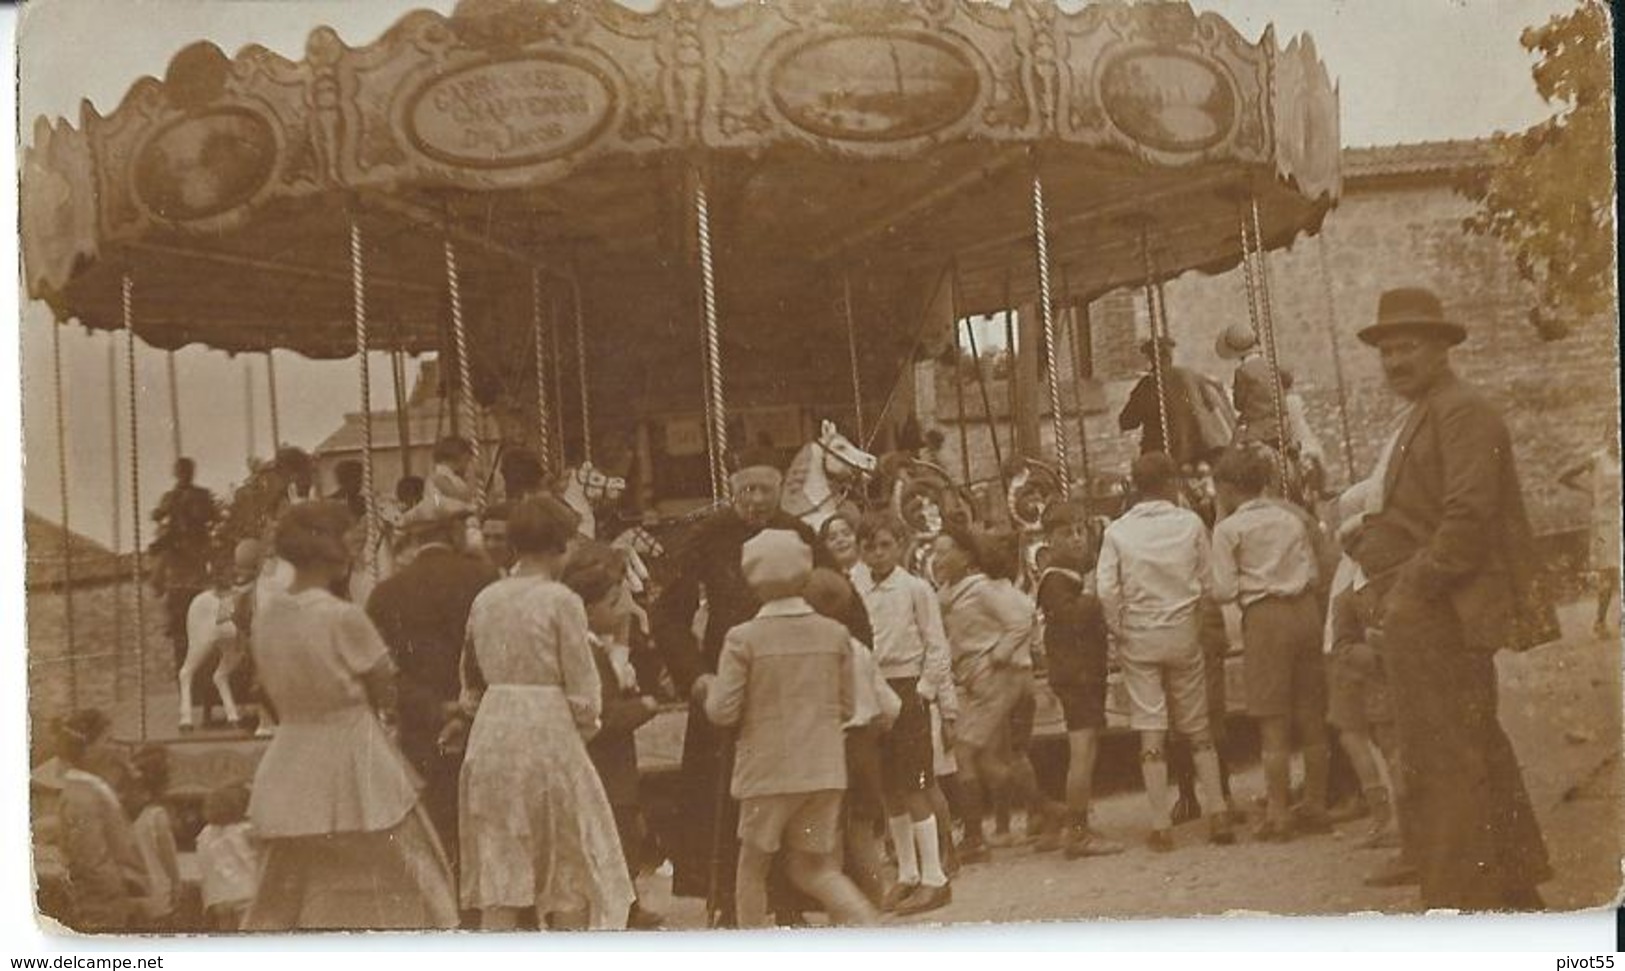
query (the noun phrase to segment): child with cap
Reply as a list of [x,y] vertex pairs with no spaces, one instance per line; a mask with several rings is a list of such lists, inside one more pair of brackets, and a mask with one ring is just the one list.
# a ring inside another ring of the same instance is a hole
[[787,851],[786,870],[793,884],[820,902],[835,923],[867,925],[875,921],[874,909],[836,863],[840,802],[847,783],[843,729],[854,713],[850,634],[842,624],[817,614],[802,595],[813,567],[812,549],[793,531],[766,528],[743,545],[741,562],[744,578],[762,605],[754,618],[728,630],[716,673],[704,691],[706,714],[713,724],[739,728],[730,794],[740,801],[736,904],[739,927],[768,927],[767,878],[773,858],[783,846]]
[[1070,751],[1065,785],[1067,822],[1062,851],[1070,859],[1119,853],[1124,847],[1095,833],[1089,826],[1092,780],[1100,738],[1105,728],[1109,645],[1104,610],[1084,579],[1093,571],[1098,553],[1086,506],[1076,499],[1052,504],[1044,510],[1042,523],[1050,556],[1037,584],[1037,600],[1044,619],[1044,642],[1049,687],[1061,703]]

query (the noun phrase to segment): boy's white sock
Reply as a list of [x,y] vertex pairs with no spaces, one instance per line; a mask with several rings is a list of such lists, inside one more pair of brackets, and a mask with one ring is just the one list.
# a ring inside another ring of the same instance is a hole
[[919,883],[921,878],[919,859],[916,849],[915,825],[907,814],[888,818],[888,828],[896,852],[898,871],[898,882],[905,885]]
[[920,862],[921,883],[926,886],[937,887],[944,886],[948,881],[942,867],[940,850],[938,826],[935,816],[929,816],[924,820],[912,823],[914,841],[917,843]]

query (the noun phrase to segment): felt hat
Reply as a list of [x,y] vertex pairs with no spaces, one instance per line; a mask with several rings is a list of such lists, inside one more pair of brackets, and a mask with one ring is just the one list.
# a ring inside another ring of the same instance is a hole
[[1226,360],[1237,360],[1248,352],[1257,348],[1259,339],[1249,324],[1238,322],[1228,326],[1216,337],[1215,350],[1219,358]]
[[802,591],[813,567],[812,548],[793,530],[765,529],[743,544],[741,559],[742,570],[748,584],[764,599],[792,596]]
[[1437,338],[1451,345],[1461,344],[1467,338],[1467,331],[1462,325],[1445,319],[1439,298],[1427,289],[1413,287],[1388,290],[1380,296],[1376,322],[1360,330],[1357,335],[1365,344],[1376,346],[1385,337],[1406,333]]

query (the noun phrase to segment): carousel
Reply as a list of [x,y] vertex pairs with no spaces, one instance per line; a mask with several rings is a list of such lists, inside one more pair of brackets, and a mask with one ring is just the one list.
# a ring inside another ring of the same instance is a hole
[[[1145,291],[1153,339],[1167,332],[1160,285],[1177,274],[1245,268],[1254,327],[1271,362],[1277,411],[1282,408],[1265,254],[1317,229],[1339,193],[1338,95],[1309,38],[1247,40],[1220,17],[1177,3],[1058,5],[1050,0],[797,0],[744,4],[670,0],[644,13],[604,0],[465,0],[450,17],[418,10],[363,48],[317,26],[300,61],[252,45],[230,56],[208,43],[182,49],[161,79],[142,78],[106,117],[86,103],[77,122],[37,118],[22,163],[22,243],[28,295],[50,306],[58,325],[124,332],[131,375],[139,345],[168,352],[193,344],[230,352],[357,361],[367,503],[364,569],[377,578],[382,520],[373,479],[369,352],[435,356],[464,429],[494,413],[504,441],[538,455],[549,474],[593,500],[618,495],[638,514],[629,544],[658,561],[664,526],[727,498],[726,456],[744,440],[810,454],[796,513],[827,517],[837,501],[903,503],[922,534],[968,484],[929,462],[874,459],[908,407],[902,389],[916,362],[956,347],[968,318],[1021,311],[1037,323],[1040,409],[1052,424],[1049,450],[999,456],[1010,519],[1029,524],[1053,496],[1100,494],[1075,389],[1061,375],[1063,354],[1081,354],[1074,323],[1091,299],[1122,287]],[[177,741],[177,785],[253,765],[253,741]],[[651,772],[675,766],[675,742],[653,737],[643,754]],[[498,456],[477,447],[479,502],[492,498]],[[220,542],[263,529],[248,503]],[[129,511],[138,527],[146,514],[132,469]],[[138,602],[133,650],[144,651]]]

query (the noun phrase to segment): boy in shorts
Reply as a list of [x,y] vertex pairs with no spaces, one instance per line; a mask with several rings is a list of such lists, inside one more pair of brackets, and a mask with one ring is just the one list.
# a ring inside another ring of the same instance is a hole
[[[1222,518],[1213,531],[1212,587],[1215,601],[1241,603],[1248,712],[1259,722],[1267,799],[1266,816],[1256,835],[1264,841],[1289,840],[1294,828],[1306,832],[1330,832],[1326,804],[1329,757],[1325,728],[1326,682],[1322,644],[1322,615],[1316,589],[1319,572],[1314,538],[1302,518],[1282,502],[1262,496],[1273,472],[1263,454],[1238,448],[1227,453],[1214,469]],[[1294,727],[1304,752],[1304,799],[1294,819],[1289,810],[1291,740]]]
[[[1139,455],[1132,466],[1131,480],[1139,501],[1105,530],[1097,570],[1097,587],[1106,625],[1116,639],[1124,682],[1130,699],[1130,727],[1140,733],[1142,774],[1152,813],[1152,830],[1147,844],[1159,853],[1173,849],[1165,743],[1170,727],[1190,741],[1203,801],[1209,806],[1224,806],[1217,757],[1210,729],[1204,659],[1199,640],[1199,603],[1207,591],[1210,547],[1205,525],[1197,514],[1178,505],[1178,469],[1164,452]],[[1227,810],[1209,815],[1210,839],[1220,845],[1235,841]]]
[[889,829],[898,862],[898,882],[886,899],[884,909],[901,914],[916,914],[940,908],[951,902],[951,890],[942,865],[939,828],[929,793],[935,780],[929,707],[938,705],[951,746],[957,712],[948,643],[937,598],[927,582],[901,568],[908,529],[897,516],[881,512],[863,517],[856,532],[863,560],[852,569],[852,582],[863,600],[873,630],[874,656],[883,676],[902,702],[898,718],[882,740],[881,762]]
[[747,583],[763,604],[754,618],[729,630],[705,702],[706,715],[716,725],[738,727],[730,794],[740,801],[736,899],[739,927],[769,927],[767,881],[771,864],[782,846],[786,851],[785,871],[796,887],[819,901],[835,924],[866,925],[874,923],[875,911],[837,863],[840,808],[847,780],[844,726],[855,713],[850,635],[843,624],[817,614],[801,595],[813,568],[812,550],[794,531],[766,529],[743,545],[742,568]]
[[1095,833],[1088,824],[1093,775],[1101,732],[1105,729],[1109,642],[1101,603],[1086,587],[1085,576],[1093,569],[1096,556],[1085,505],[1071,500],[1052,504],[1045,510],[1042,521],[1050,557],[1038,582],[1037,599],[1044,618],[1044,640],[1049,686],[1062,706],[1070,752],[1066,778],[1066,823],[1062,849],[1067,860],[1120,853],[1124,847]]

